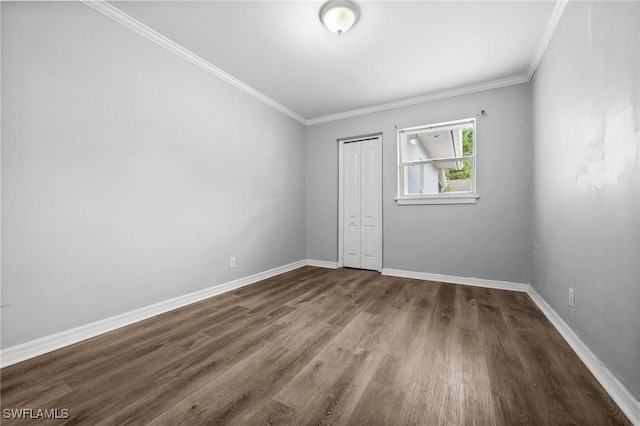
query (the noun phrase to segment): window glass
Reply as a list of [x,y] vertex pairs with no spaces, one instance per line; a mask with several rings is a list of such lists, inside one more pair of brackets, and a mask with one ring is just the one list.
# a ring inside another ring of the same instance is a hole
[[436,198],[457,202],[456,195],[475,199],[475,119],[467,119],[454,122],[442,123],[398,130],[399,177],[398,200],[428,201]]

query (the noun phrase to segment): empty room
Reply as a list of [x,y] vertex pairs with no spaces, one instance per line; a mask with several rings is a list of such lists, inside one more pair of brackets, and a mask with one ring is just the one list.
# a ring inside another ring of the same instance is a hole
[[640,425],[640,1],[346,1],[1,1],[1,246],[0,423],[10,425],[47,424],[110,425],[304,425]]

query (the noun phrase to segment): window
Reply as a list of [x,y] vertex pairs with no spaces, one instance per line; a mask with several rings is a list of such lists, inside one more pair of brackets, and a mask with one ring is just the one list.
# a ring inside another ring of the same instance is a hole
[[435,204],[458,203],[475,203],[477,197],[475,179],[476,166],[475,162],[476,150],[475,118],[402,129],[398,130],[398,204]]

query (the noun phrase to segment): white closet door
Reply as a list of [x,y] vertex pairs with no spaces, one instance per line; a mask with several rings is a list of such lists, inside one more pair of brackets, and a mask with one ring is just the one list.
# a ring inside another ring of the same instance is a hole
[[382,224],[382,178],[381,137],[344,143],[343,156],[343,266],[374,270],[382,270]]
[[381,171],[382,167],[380,138],[361,142],[361,156],[360,217],[361,228],[360,235],[360,250],[361,268],[375,270],[381,269],[381,208]]

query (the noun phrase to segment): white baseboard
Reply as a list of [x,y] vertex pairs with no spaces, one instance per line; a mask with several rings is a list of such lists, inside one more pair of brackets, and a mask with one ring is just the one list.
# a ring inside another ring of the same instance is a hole
[[306,259],[221,284],[202,290],[174,298],[109,318],[71,329],[11,347],[0,351],[0,364],[2,368],[61,348],[114,330],[157,315],[251,284],[308,265]]
[[310,259],[306,259],[306,265],[325,268],[336,269],[338,268],[338,262],[324,261]]
[[530,297],[561,335],[615,402],[634,425],[640,426],[640,403],[620,381],[597,357],[580,339],[575,333],[529,284],[515,283],[482,279],[400,270],[384,268],[381,274],[392,276],[475,286],[523,292],[527,292]]
[[529,285],[527,284],[492,280],[466,277],[453,276],[438,274],[391,269],[387,268],[383,268],[382,273],[384,275],[424,280],[466,285],[496,289],[505,290],[524,292],[528,291]]
[[[117,329],[154,316],[287,272],[306,265],[333,269],[337,269],[337,262],[322,261],[307,259],[285,265],[199,291],[174,298],[129,312],[8,348],[0,351],[0,366],[5,367]],[[399,270],[384,268],[381,274],[393,276],[468,285],[514,291],[527,292],[532,299],[633,424],[640,426],[640,403],[619,380],[591,351],[562,319],[530,285],[518,283]]]
[[565,340],[624,413],[634,425],[640,426],[640,403],[619,380],[598,358],[581,340],[569,326],[530,285],[527,293],[562,336]]

